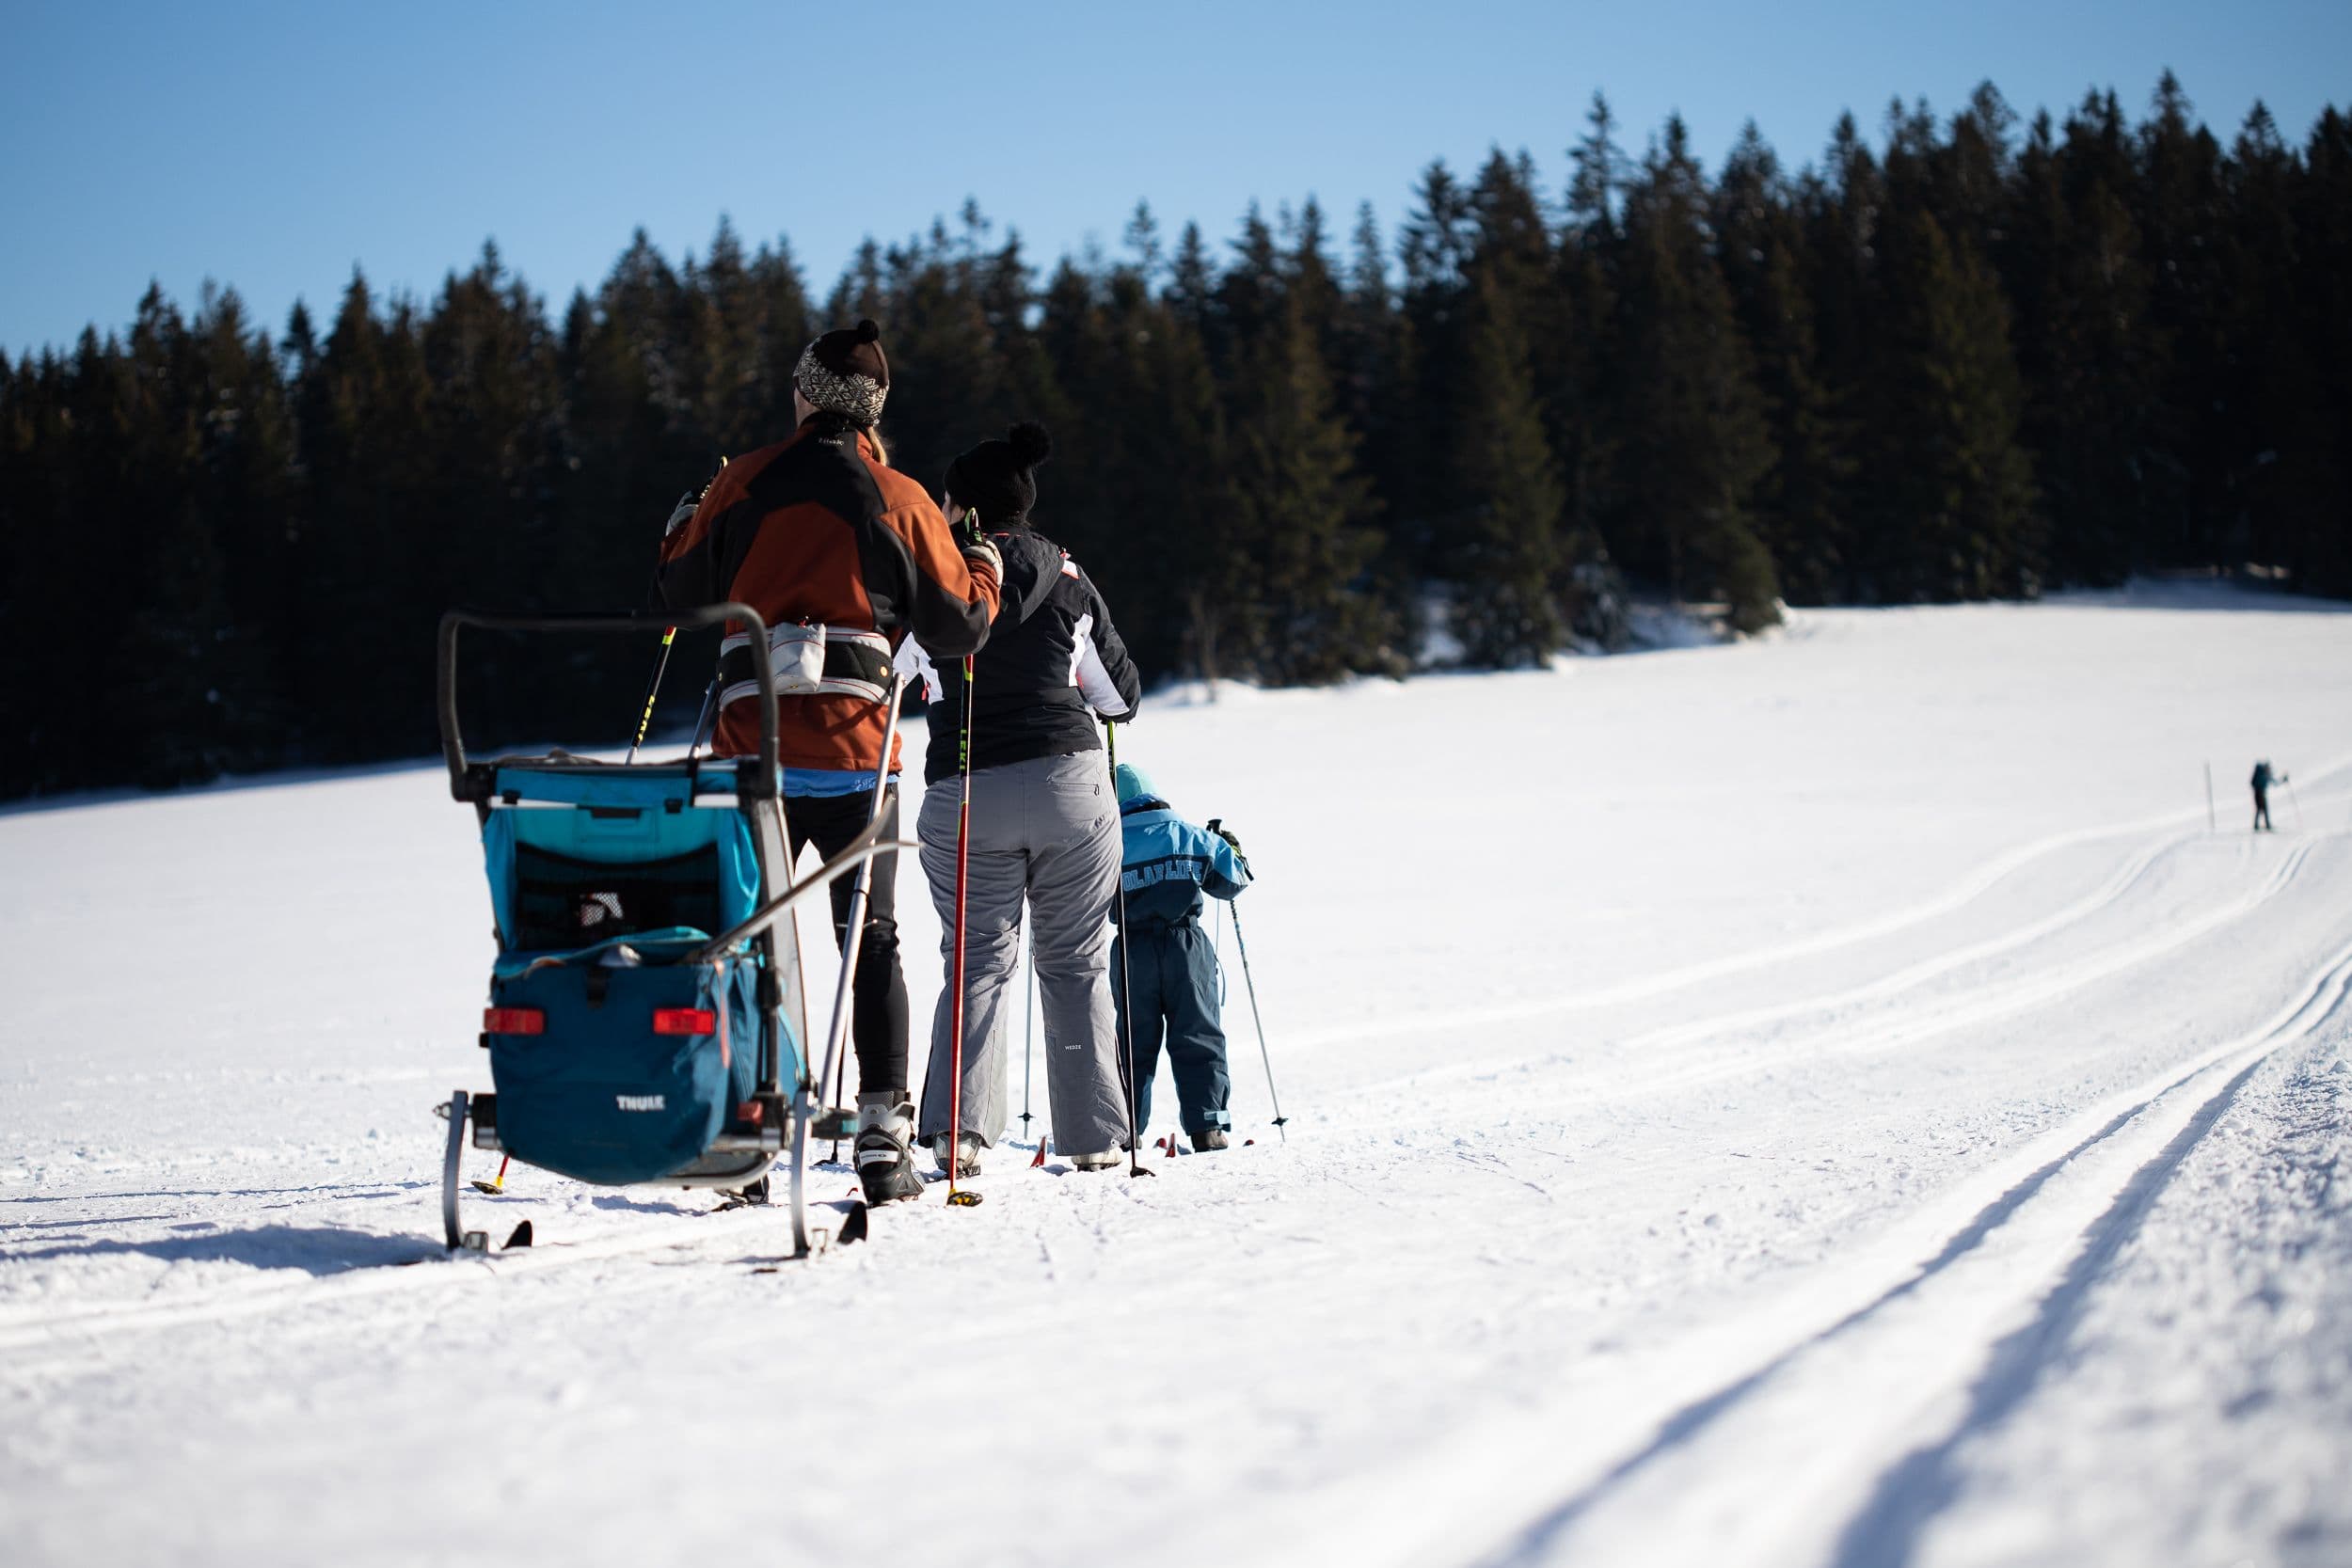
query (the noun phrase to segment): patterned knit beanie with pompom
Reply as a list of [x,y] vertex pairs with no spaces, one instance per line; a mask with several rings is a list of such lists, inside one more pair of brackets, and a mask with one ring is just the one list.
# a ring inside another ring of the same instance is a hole
[[861,320],[854,328],[834,330],[819,336],[808,345],[795,367],[794,379],[803,396],[818,409],[837,413],[859,426],[871,428],[880,419],[888,392],[890,376],[887,361],[879,341],[880,328],[872,320]]

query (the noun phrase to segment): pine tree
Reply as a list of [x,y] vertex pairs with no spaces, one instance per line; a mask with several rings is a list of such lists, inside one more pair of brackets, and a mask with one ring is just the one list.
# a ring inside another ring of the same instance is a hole
[[1444,539],[1458,518],[1461,501],[1446,481],[1454,466],[1446,448],[1452,436],[1450,411],[1460,406],[1467,355],[1467,268],[1474,240],[1474,217],[1468,192],[1440,161],[1425,168],[1399,238],[1401,282],[1396,356],[1398,399],[1405,412],[1395,429],[1388,464],[1394,487],[1384,492],[1398,552],[1412,576],[1422,580],[1444,575]]
[[2019,212],[2010,226],[2010,295],[2016,304],[2020,371],[2030,389],[2024,429],[2052,528],[2049,570],[2058,582],[2112,583],[2147,563],[2143,483],[2153,401],[2160,372],[2147,318],[2147,287],[2129,204],[2134,173],[2122,120],[2112,95],[2093,96],[2067,123],[2063,147],[2053,144],[2046,116],[2038,119],[2019,163]]
[[[265,334],[251,328],[235,291],[208,290],[193,325],[193,345],[205,380],[199,391],[198,468],[190,477],[194,506],[210,523],[222,568],[229,632],[215,649],[225,667],[219,685],[231,768],[258,767],[276,760],[276,746],[299,719],[282,673],[304,655],[312,620],[298,600],[294,535],[297,474],[296,430],[277,353]],[[307,313],[291,324],[308,335]]]
[[2324,533],[2334,520],[2321,515],[2333,497],[2323,385],[2313,362],[2298,291],[2300,237],[2296,227],[2296,197],[2301,175],[2296,155],[2285,145],[2267,108],[2257,101],[2232,149],[2228,168],[2229,242],[2223,248],[2224,320],[2230,350],[2216,401],[2228,467],[2231,544],[2235,560],[2292,569],[2304,539]]
[[2299,273],[2298,293],[2318,389],[2310,420],[2303,471],[2309,489],[2303,528],[2292,562],[2298,588],[2341,597],[2352,595],[2352,119],[2331,107],[2323,113],[2307,144],[2296,202]]
[[1898,601],[2031,595],[2038,592],[2042,574],[2040,526],[2029,462],[2018,438],[2023,393],[2010,344],[2008,309],[1989,264],[1975,250],[1954,247],[1932,214],[1912,208],[1899,219],[1892,240],[1886,306],[1891,333],[1872,408],[1871,467],[1863,479],[1876,528],[1863,562],[1881,598]]
[[[410,308],[399,302],[380,320],[364,278],[356,273],[300,399],[306,486],[300,558],[305,598],[330,617],[343,646],[388,650],[430,647],[431,618],[447,600],[437,593],[444,567],[416,536],[438,500],[433,468],[418,455],[433,453],[429,385]],[[333,763],[421,752],[432,745],[431,717],[415,701],[423,687],[424,670],[397,657],[331,659],[315,651],[288,675],[298,705],[314,721],[312,756]]]
[[1846,451],[1854,471],[1851,503],[1840,507],[1837,560],[1827,567],[1830,597],[1867,602],[1883,600],[1875,564],[1879,553],[1876,515],[1867,502],[1867,475],[1880,471],[1884,461],[1871,450],[1881,425],[1869,416],[1888,340],[1882,256],[1888,199],[1884,174],[1848,114],[1837,119],[1827,151],[1823,175],[1801,186],[1800,215],[1804,235],[1799,268],[1811,308],[1821,383],[1834,406],[1852,411],[1854,420]]
[[1374,570],[1391,625],[1407,631],[1422,625],[1423,587],[1416,563],[1424,544],[1398,515],[1395,499],[1412,492],[1422,477],[1410,467],[1419,443],[1416,420],[1426,417],[1409,401],[1405,388],[1406,337],[1372,204],[1361,204],[1351,240],[1351,257],[1339,310],[1339,342],[1329,360],[1339,413],[1357,440],[1359,462],[1375,495],[1383,499],[1381,552]]
[[2147,511],[2145,534],[2151,558],[2161,565],[2186,566],[2223,560],[2231,461],[2213,408],[2230,362],[2227,329],[2230,303],[2223,267],[2229,220],[2221,148],[2208,131],[2193,122],[2193,107],[2177,79],[2168,70],[2155,91],[2151,118],[2138,128],[2137,204],[2133,213],[2149,289],[2147,319],[2162,366],[2146,451],[2141,459]]
[[1679,118],[1670,120],[1663,143],[1645,162],[1642,179],[1628,195],[1624,299],[1628,360],[1626,476],[1631,523],[1620,560],[1661,581],[1675,596],[1721,596],[1734,629],[1750,632],[1777,622],[1778,582],[1752,523],[1756,500],[1774,458],[1752,368],[1705,225],[1705,190]]
[[1773,559],[1776,576],[1789,597],[1799,603],[1822,604],[1836,596],[1844,576],[1845,512],[1851,503],[1852,423],[1824,381],[1811,303],[1802,272],[1803,228],[1795,205],[1772,152],[1750,121],[1727,164],[1716,196],[1716,223],[1725,277],[1743,333],[1751,345],[1776,461],[1758,494],[1756,531]]
[[[38,362],[26,356],[10,375],[0,371],[0,618],[8,634],[0,640],[0,680],[10,694],[7,746],[0,746],[0,794],[17,796],[99,783],[108,738],[90,720],[91,654],[82,644],[90,628],[74,597],[57,590],[84,569],[91,537],[69,521],[91,498],[77,492],[75,458],[80,437],[72,419],[71,367],[53,353],[44,352]],[[94,332],[85,334],[76,362],[88,365],[101,352]]]
[[723,444],[723,455],[759,448],[786,436],[794,425],[792,377],[806,345],[817,335],[805,282],[788,241],[781,237],[772,245],[763,245],[749,267],[749,279],[758,313],[759,368],[755,384],[744,399],[744,422],[731,439],[743,445]]
[[1450,624],[1469,663],[1501,667],[1538,665],[1566,641],[1568,631],[1559,594],[1569,575],[1565,519],[1566,498],[1536,406],[1526,334],[1516,315],[1512,290],[1483,265],[1473,282],[1468,417],[1455,446],[1464,456],[1457,481],[1468,507],[1454,556],[1455,589]]
[[779,437],[789,421],[788,393],[780,419],[772,388],[765,383],[774,360],[766,338],[771,304],[730,221],[723,215],[706,259],[699,266],[689,257],[681,282],[686,327],[683,381],[693,430],[719,454],[741,453]]
[[135,782],[150,787],[165,787],[215,778],[237,758],[232,695],[250,680],[251,668],[237,641],[214,519],[200,505],[195,482],[201,470],[204,377],[199,349],[179,311],[151,285],[135,317],[125,355],[107,378],[103,424],[117,446],[97,460],[113,471],[96,483],[112,502],[97,514],[114,520],[128,580],[129,622],[117,657],[122,679],[109,687],[115,721],[142,738]]
[[1216,285],[1216,272],[1198,224],[1188,221],[1180,238],[1178,247],[1170,267],[1170,277],[1165,297],[1167,304],[1196,332],[1205,331]]
[[1244,381],[1235,393],[1241,421],[1233,429],[1235,532],[1255,572],[1241,609],[1250,667],[1274,685],[1329,682],[1354,671],[1401,669],[1405,659],[1364,576],[1377,549],[1377,537],[1367,525],[1376,504],[1355,465],[1354,439],[1334,411],[1327,374],[1303,309],[1286,304],[1272,332],[1251,341]]

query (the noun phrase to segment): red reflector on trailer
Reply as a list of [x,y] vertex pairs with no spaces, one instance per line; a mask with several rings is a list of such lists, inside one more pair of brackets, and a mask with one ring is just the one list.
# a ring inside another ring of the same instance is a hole
[[542,1009],[518,1007],[491,1007],[485,1010],[484,1029],[486,1033],[513,1035],[542,1035],[545,1029],[545,1017]]
[[707,1035],[717,1032],[718,1022],[715,1011],[708,1009],[686,1008],[660,1008],[653,1013],[653,1029],[657,1035]]

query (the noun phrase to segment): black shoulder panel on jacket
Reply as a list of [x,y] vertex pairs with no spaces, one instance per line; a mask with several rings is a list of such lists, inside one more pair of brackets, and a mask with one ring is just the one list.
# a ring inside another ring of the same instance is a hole
[[[1005,559],[1000,610],[987,641],[976,657],[972,766],[979,768],[1101,748],[1100,730],[1077,681],[1086,638],[1104,645],[1089,628],[1107,628],[1108,610],[1091,584],[1055,542],[1026,527],[991,534]],[[965,694],[961,680],[946,680],[930,726],[926,778],[934,783],[955,771]],[[1135,679],[1120,648],[1126,684]]]
[[900,623],[914,571],[911,555],[898,536],[880,521],[887,507],[878,483],[859,451],[856,429],[844,421],[824,423],[779,455],[747,486],[746,495],[756,510],[740,551],[730,546],[722,580],[732,582],[760,515],[788,505],[814,503],[834,514],[851,529],[858,549],[861,574],[879,630],[891,633]]

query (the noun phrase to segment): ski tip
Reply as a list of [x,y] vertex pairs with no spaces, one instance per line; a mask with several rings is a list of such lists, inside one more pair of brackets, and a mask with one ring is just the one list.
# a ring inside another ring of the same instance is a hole
[[846,1245],[866,1240],[868,1235],[869,1225],[867,1206],[861,1201],[852,1205],[849,1214],[837,1230],[834,1239],[835,1244]]
[[504,1243],[504,1250],[530,1248],[533,1243],[533,1226],[532,1220],[526,1219],[518,1224]]

